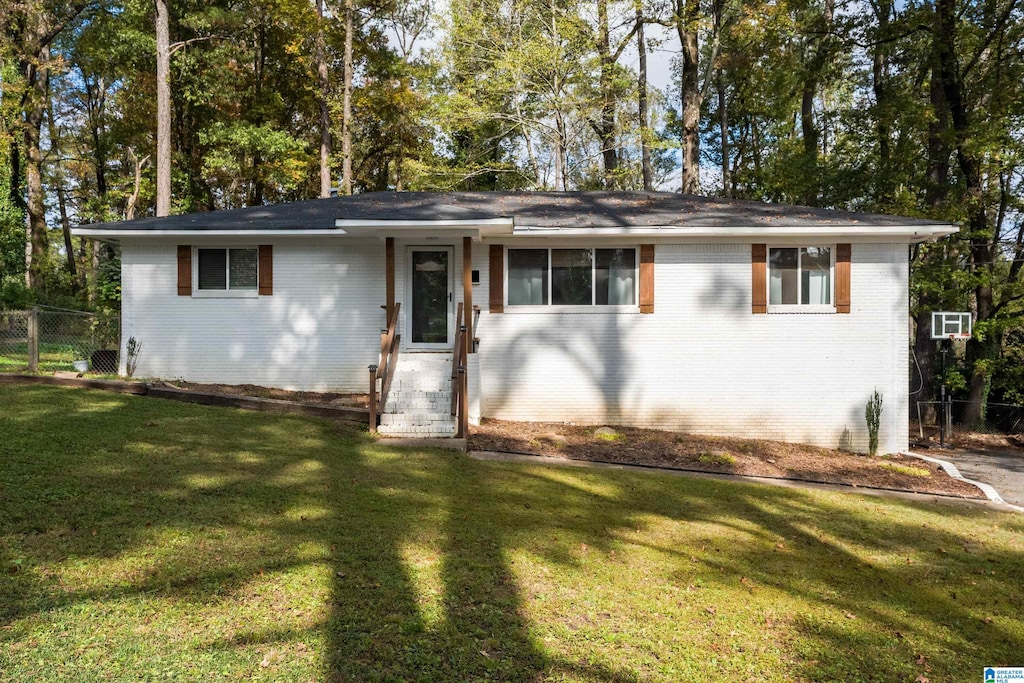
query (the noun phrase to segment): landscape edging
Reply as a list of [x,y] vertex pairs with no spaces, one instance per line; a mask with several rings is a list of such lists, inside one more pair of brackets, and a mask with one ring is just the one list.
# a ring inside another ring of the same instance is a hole
[[1004,500],[994,487],[988,484],[964,477],[953,463],[931,456],[915,453],[908,450],[901,454],[920,459],[933,464],[939,465],[950,477],[963,481],[976,487],[991,501],[1004,505],[1019,512],[1024,512],[1024,508],[1011,504]]
[[32,375],[0,373],[0,383],[15,384],[37,384],[75,388],[84,388],[163,399],[196,404],[227,407],[280,414],[294,414],[328,418],[356,423],[366,424],[370,418],[368,409],[350,406],[339,407],[274,399],[223,394],[194,392],[151,383],[83,378],[55,377],[46,375]]

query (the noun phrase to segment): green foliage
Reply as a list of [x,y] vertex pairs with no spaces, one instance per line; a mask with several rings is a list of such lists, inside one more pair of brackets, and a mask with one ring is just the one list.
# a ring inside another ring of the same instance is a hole
[[888,461],[884,461],[877,464],[881,467],[893,471],[897,473],[919,478],[926,478],[931,476],[931,472],[925,468],[905,465]]
[[882,412],[883,399],[881,395],[875,390],[865,406],[865,418],[869,435],[869,453],[872,457],[877,454],[879,438],[880,417]]
[[35,293],[26,285],[23,274],[19,276],[5,276],[0,279],[0,310],[25,310],[35,304]]

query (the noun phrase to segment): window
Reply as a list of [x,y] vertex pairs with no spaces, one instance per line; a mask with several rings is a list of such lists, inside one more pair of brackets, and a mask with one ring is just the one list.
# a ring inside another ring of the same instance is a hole
[[637,257],[635,248],[616,248],[612,249],[508,249],[508,281],[507,298],[509,306],[545,305],[598,306],[631,306],[636,304],[636,273]]
[[768,305],[795,305],[832,306],[832,249],[828,247],[793,247],[791,248],[771,248],[769,252]]
[[232,292],[257,294],[258,284],[258,248],[197,248],[196,289],[200,292]]

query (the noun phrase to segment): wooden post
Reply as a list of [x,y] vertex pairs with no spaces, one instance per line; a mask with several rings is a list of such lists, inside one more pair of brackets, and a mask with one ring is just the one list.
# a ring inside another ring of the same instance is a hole
[[390,325],[392,316],[395,306],[395,242],[393,237],[387,237],[385,241],[386,249],[386,324]]
[[463,238],[463,276],[465,323],[467,330],[467,335],[468,353],[475,353],[473,321],[472,280],[472,238],[468,236]]
[[458,414],[456,417],[456,438],[466,438],[465,427],[464,429],[465,419],[464,421],[466,407],[465,390],[466,367],[461,365],[458,369],[458,380],[460,389],[459,394],[459,403]]
[[468,416],[468,362],[467,357],[470,341],[468,335],[468,328],[464,324],[460,331],[463,341],[461,347],[459,374],[459,400],[457,438],[467,438]]
[[38,371],[39,355],[39,306],[34,306],[30,311],[27,326],[28,360],[28,371],[33,372]]
[[377,406],[376,385],[378,365],[372,364],[368,366],[369,374],[369,399],[368,403],[369,411],[369,423],[368,427],[370,432],[373,433],[377,431]]

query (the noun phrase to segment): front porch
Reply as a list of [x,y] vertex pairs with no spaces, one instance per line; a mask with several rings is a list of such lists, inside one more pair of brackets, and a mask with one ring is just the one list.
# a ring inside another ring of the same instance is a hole
[[376,363],[369,365],[369,429],[389,436],[434,438],[439,437],[465,438],[468,433],[471,399],[479,407],[479,388],[476,328],[480,308],[474,305],[474,283],[480,284],[480,269],[473,269],[473,236],[465,234],[444,235],[435,233],[419,237],[384,236],[385,264],[385,328],[381,330],[379,355]]

